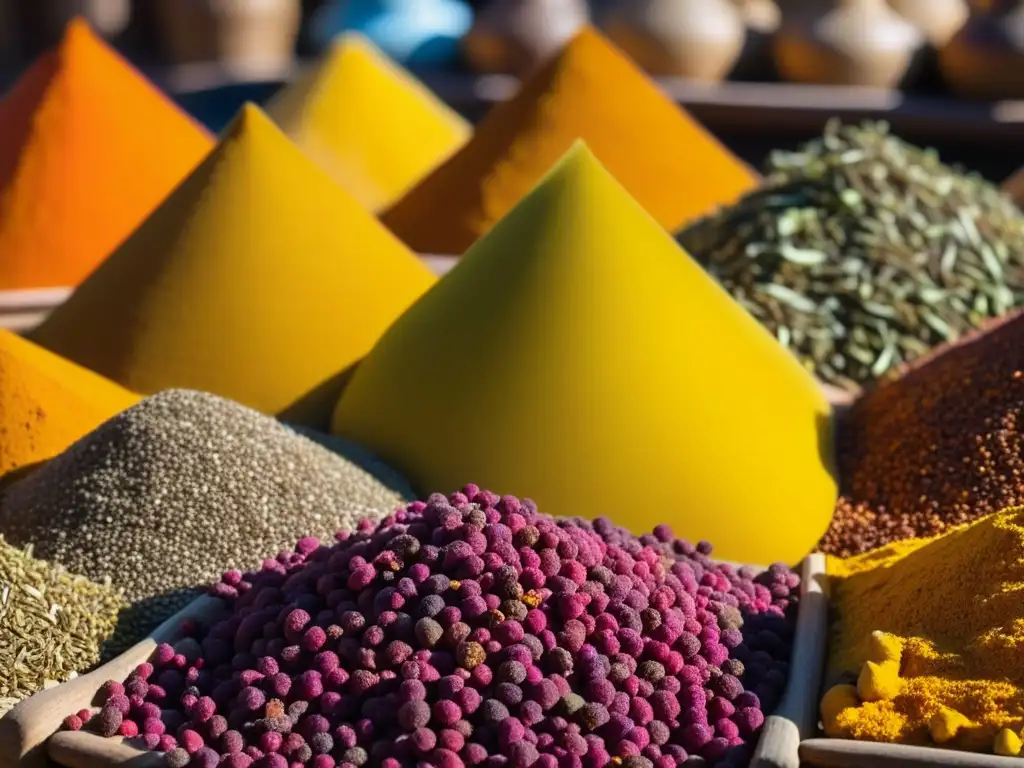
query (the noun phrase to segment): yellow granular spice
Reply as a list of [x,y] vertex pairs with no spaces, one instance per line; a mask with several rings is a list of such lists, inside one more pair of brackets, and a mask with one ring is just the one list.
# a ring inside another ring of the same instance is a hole
[[996,734],[1006,727],[1017,733],[1024,727],[1024,506],[998,512],[934,538],[903,541],[850,559],[828,558],[835,618],[830,641],[829,674],[834,679],[846,673],[864,675],[875,672],[867,663],[897,664],[879,658],[880,641],[876,632],[888,633],[903,648],[898,665],[899,682],[877,701],[855,699],[832,696],[826,715],[826,731],[855,739],[929,745],[939,742],[961,749],[992,751]]

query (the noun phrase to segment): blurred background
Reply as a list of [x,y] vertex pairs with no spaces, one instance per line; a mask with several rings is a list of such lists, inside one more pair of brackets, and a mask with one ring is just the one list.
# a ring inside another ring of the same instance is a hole
[[358,29],[472,121],[514,90],[517,77],[557,48],[584,23],[598,25],[738,155],[758,165],[769,149],[791,147],[820,134],[828,117],[886,119],[903,139],[937,148],[946,160],[963,164],[1000,182],[1008,169],[1024,165],[1024,0],[512,0],[0,0],[0,87],[12,81],[34,56],[57,41],[68,18],[79,14],[196,117],[218,131],[246,99],[262,103],[306,61],[319,55],[336,35]]

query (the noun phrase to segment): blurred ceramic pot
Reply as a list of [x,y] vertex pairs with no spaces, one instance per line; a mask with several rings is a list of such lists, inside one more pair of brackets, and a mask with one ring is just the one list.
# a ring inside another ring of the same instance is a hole
[[458,61],[460,40],[469,30],[472,23],[472,11],[466,0],[334,0],[320,8],[313,21],[313,37],[317,47],[326,47],[334,37],[348,31],[360,32],[391,58],[407,67],[434,68],[450,65]]
[[718,82],[725,78],[741,54],[747,31],[739,9],[729,0],[617,0],[605,19],[604,28],[611,39],[650,74],[657,76],[676,76],[710,82]]
[[169,57],[174,63],[217,62],[230,71],[247,77],[272,79],[280,76],[292,66],[301,17],[301,0],[159,0],[157,8],[163,42]]
[[938,47],[944,46],[966,22],[970,14],[970,7],[967,0],[888,0],[889,6],[903,17],[917,26],[933,46]]
[[585,0],[490,0],[476,15],[472,28],[462,41],[463,55],[474,70],[481,73],[506,73],[520,75],[556,53],[589,19],[589,10]]
[[107,39],[115,38],[127,28],[132,16],[132,0],[32,0],[28,2],[11,4],[20,11],[26,45],[34,51],[54,45],[61,37],[67,23],[76,17],[83,17],[97,33]]
[[758,80],[771,79],[776,74],[772,54],[772,40],[781,24],[782,13],[778,4],[773,0],[733,0],[740,12],[745,25],[745,40],[741,53],[730,74],[731,79],[744,80]]
[[885,0],[820,0],[806,3],[785,17],[773,44],[774,57],[781,76],[791,81],[819,84],[891,88],[906,84],[915,75],[927,42],[923,32],[892,9]]
[[988,13],[974,13],[968,21],[939,52],[939,61],[943,76],[952,89],[960,95],[970,98],[991,100],[1024,98],[1024,0],[993,0]]

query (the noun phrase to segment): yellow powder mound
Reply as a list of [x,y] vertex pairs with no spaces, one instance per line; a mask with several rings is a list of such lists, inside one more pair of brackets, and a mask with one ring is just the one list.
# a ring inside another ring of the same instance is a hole
[[134,229],[213,148],[213,138],[102,41],[79,19],[70,24],[60,46],[39,58],[0,101],[0,291],[77,285]]
[[469,138],[473,128],[402,68],[390,60],[364,37],[352,32],[339,40],[319,64],[281,91],[266,107],[268,115],[339,183],[374,212],[390,205]]
[[169,387],[204,390],[233,399],[263,412],[325,428],[348,368],[364,356],[391,322],[436,280],[429,270],[374,218],[287,139],[256,106],[246,105],[210,156],[98,270],[31,335],[37,342],[146,395]]
[[958,713],[970,723],[954,744],[962,748],[990,751],[996,733],[1006,726],[1018,732],[1024,725],[1024,542],[1024,508],[1010,508],[934,538],[900,542],[847,560],[828,558],[835,618],[830,640],[829,671],[833,678],[845,672],[857,672],[872,656],[872,632],[887,632],[902,649],[899,665],[901,691],[893,698],[846,707],[837,713],[831,726],[840,734],[864,740],[930,744],[929,724],[946,709]]
[[609,517],[639,533],[668,521],[686,538],[711,540],[720,556],[745,562],[796,561],[812,548],[828,524],[837,490],[822,460],[822,430],[828,419],[828,405],[811,376],[691,260],[583,145],[579,145],[430,291],[393,325],[355,373],[334,414],[334,431],[372,448],[407,473],[419,492],[455,489],[470,481],[497,492],[532,497],[549,514]]
[[113,416],[138,402],[141,398],[127,390],[10,332],[0,330],[0,476],[51,458]]
[[730,203],[756,185],[756,175],[664,94],[635,64],[592,28],[585,28],[550,62],[527,80],[514,98],[493,108],[479,125],[472,139],[383,215],[383,221],[416,252],[459,255],[504,216],[533,187],[578,138],[584,139],[597,157],[662,226],[672,230],[720,205]]

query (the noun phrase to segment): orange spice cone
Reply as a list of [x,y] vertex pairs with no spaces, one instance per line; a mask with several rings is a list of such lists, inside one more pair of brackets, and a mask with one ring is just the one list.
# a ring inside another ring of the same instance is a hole
[[0,290],[74,286],[90,273],[141,221],[212,148],[212,138],[102,40],[80,18],[70,22],[60,46],[40,57],[0,101]]
[[1003,183],[1003,190],[1020,205],[1024,207],[1024,168],[1022,168]]
[[465,143],[473,131],[470,125],[401,67],[390,60],[367,39],[355,32],[342,36],[319,63],[280,91],[267,106],[267,114],[316,162],[369,209],[377,211],[392,204],[425,175]]
[[584,27],[556,57],[526,80],[514,98],[493,108],[477,127],[472,139],[381,216],[384,223],[418,253],[459,255],[498,222],[542,177],[578,138],[585,140],[595,155],[661,225],[671,231],[721,205],[730,203],[757,185],[757,176],[666,95],[638,67],[593,28]]
[[7,331],[0,330],[0,478],[13,470],[26,469],[57,454],[113,416],[138,402],[141,398],[104,378]]
[[216,148],[123,245],[31,334],[39,343],[140,393],[151,394],[166,388],[191,388],[221,395],[268,414],[326,429],[347,370],[365,355],[392,321],[436,281],[435,276],[364,208],[291,143],[256,106],[245,105]]
[[606,516],[640,534],[665,521],[682,537],[711,540],[719,557],[753,563],[796,562],[811,550],[829,523],[837,491],[830,470],[829,405],[811,375],[695,263],[583,146],[577,146],[446,275],[392,326],[356,371],[334,414],[334,431],[366,446],[407,474],[418,493],[449,492],[470,481],[493,491],[534,498],[541,509],[555,515]]

